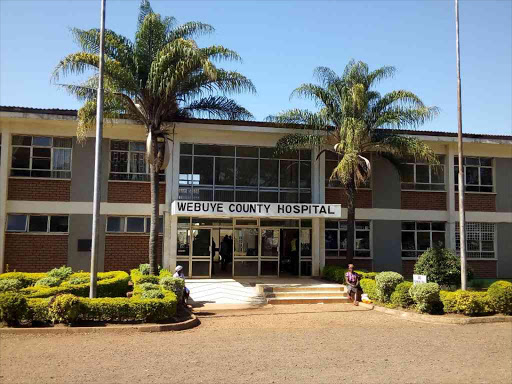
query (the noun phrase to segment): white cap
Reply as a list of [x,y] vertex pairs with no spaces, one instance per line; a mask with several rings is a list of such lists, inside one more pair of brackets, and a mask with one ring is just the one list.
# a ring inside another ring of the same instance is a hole
[[180,265],[178,265],[175,269],[176,272],[179,272],[184,268]]

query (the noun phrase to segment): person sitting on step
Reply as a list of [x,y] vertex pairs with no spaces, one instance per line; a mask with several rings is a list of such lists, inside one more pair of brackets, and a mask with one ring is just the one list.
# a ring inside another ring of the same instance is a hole
[[346,272],[345,277],[346,282],[347,286],[348,295],[350,299],[354,305],[358,306],[361,296],[362,290],[360,286],[360,277],[354,270],[354,265],[349,263],[348,268],[348,272]]

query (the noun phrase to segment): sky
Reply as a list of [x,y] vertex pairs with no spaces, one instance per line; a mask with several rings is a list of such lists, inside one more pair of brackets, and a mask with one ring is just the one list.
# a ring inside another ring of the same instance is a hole
[[[457,130],[455,18],[454,0],[346,1],[272,1],[268,0],[194,1],[152,0],[152,7],[156,13],[177,18],[179,22],[199,21],[213,25],[216,30],[215,34],[197,39],[200,46],[219,44],[237,51],[243,58],[243,63],[219,65],[226,68],[238,70],[253,81],[257,89],[257,95],[239,95],[234,98],[252,113],[256,120],[263,120],[269,115],[291,108],[315,108],[310,102],[289,97],[291,92],[302,83],[314,82],[313,71],[316,66],[328,66],[340,74],[350,59],[363,60],[373,69],[389,64],[398,68],[395,77],[381,82],[376,89],[382,93],[395,89],[405,89],[416,93],[427,105],[440,107],[440,114],[436,119],[423,125],[420,129],[453,132]],[[0,0],[0,105],[45,108],[80,108],[80,103],[50,82],[50,75],[61,58],[79,50],[69,31],[70,26],[86,29],[100,27],[100,0],[58,0],[52,1]],[[512,0],[460,0],[460,26],[463,128],[466,133],[512,134]],[[107,0],[106,27],[134,40],[139,0]]]

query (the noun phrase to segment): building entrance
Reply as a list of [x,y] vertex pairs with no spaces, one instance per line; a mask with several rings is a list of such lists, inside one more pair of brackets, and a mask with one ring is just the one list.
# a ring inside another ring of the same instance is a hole
[[299,229],[280,229],[280,241],[279,272],[279,276],[299,276]]

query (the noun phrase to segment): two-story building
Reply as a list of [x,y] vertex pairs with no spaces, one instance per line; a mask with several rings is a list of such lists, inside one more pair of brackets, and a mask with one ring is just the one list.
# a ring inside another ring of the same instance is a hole
[[[273,146],[282,135],[294,131],[268,123],[196,119],[177,123],[172,126],[171,161],[160,177],[160,229],[159,264],[170,269],[179,263],[192,277],[271,276],[317,276],[325,264],[346,264],[346,198],[342,185],[328,180],[337,159],[328,154],[318,155],[307,150],[274,157]],[[76,110],[0,107],[0,268],[4,271],[44,271],[66,264],[77,270],[88,270],[90,265],[95,134],[82,144],[76,141]],[[428,143],[438,155],[443,167],[436,173],[429,165],[410,161],[402,178],[386,160],[371,155],[373,172],[371,180],[357,191],[355,267],[370,270],[393,270],[411,276],[416,257],[437,243],[458,250],[457,137],[453,132],[402,131]],[[145,128],[130,121],[122,120],[104,124],[99,270],[127,270],[147,261],[149,236],[150,194],[148,167],[144,160]],[[468,264],[480,278],[512,278],[512,136],[465,134],[464,143]]]

